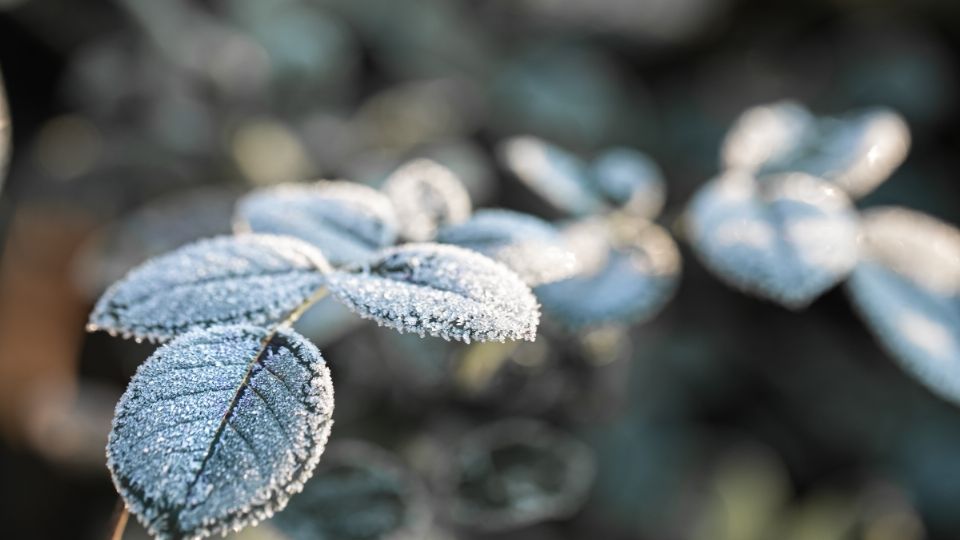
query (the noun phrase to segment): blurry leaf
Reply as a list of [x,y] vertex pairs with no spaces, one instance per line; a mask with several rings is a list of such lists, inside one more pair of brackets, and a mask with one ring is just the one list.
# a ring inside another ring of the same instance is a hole
[[291,540],[421,540],[428,537],[432,524],[432,512],[425,488],[417,478],[391,453],[360,441],[341,441],[330,445],[312,478],[305,484],[303,492],[294,498],[285,510],[274,518],[273,523]]
[[301,336],[286,328],[274,332],[251,326],[229,326],[191,332],[158,349],[138,370],[118,405],[107,449],[108,464],[116,487],[129,508],[152,533],[161,538],[200,538],[252,525],[282,509],[290,496],[301,490],[321,455],[332,425],[333,393],[329,373],[318,350]]
[[728,134],[723,149],[725,167],[745,170],[761,175],[784,172],[803,172],[826,179],[846,192],[852,198],[862,197],[886,180],[906,157],[910,144],[909,128],[898,113],[885,109],[873,109],[837,118],[814,118],[804,107],[792,102],[779,102],[774,104],[752,108],[743,114]]
[[500,161],[529,188],[549,202],[558,209],[575,216],[585,216],[603,211],[606,207],[599,194],[595,192],[590,182],[585,164],[577,157],[558,147],[537,138],[525,136],[508,139],[499,148]]
[[130,272],[126,277],[109,288],[99,300],[90,316],[88,331],[104,330],[127,337],[162,341],[193,328],[238,323],[268,325],[281,321],[323,286],[328,264],[315,248],[297,239],[270,235],[247,234],[214,238],[193,243],[149,261]]
[[945,399],[960,404],[960,230],[924,214],[902,208],[879,208],[866,211],[863,218],[863,256],[847,284],[847,289],[855,307],[878,340],[907,371]]
[[496,209],[478,210],[466,223],[447,227],[441,230],[437,237],[438,242],[457,245],[474,250],[502,263],[515,272],[527,285],[534,286],[571,277],[577,270],[576,256],[564,245],[562,236],[552,225],[534,216],[508,210]]
[[453,246],[433,244],[408,244],[382,251],[376,258],[361,266],[328,274],[328,285],[331,292],[361,316],[402,332],[413,332],[469,342],[473,341],[534,339],[539,320],[538,305],[530,290],[516,275],[500,264],[472,251]]
[[731,171],[707,183],[695,196],[688,207],[686,223],[689,240],[703,263],[720,278],[736,288],[777,302],[792,309],[805,307],[823,292],[843,279],[856,263],[858,226],[856,214],[843,192],[824,181],[800,173],[780,175],[761,181],[743,172]]
[[453,521],[469,528],[491,532],[519,528],[545,521],[566,518],[578,511],[586,498],[593,483],[595,472],[594,458],[589,448],[577,440],[538,421],[522,419],[513,419],[490,424],[464,436],[458,445],[457,462],[459,478],[449,512]]
[[334,266],[357,262],[369,257],[380,248],[393,244],[397,236],[396,218],[390,201],[382,194],[367,186],[345,181],[321,181],[311,184],[289,184],[258,190],[243,198],[237,206],[235,228],[239,231],[250,230],[257,232],[294,236],[315,245]]
[[0,191],[2,188],[10,158],[11,152],[11,133],[12,127],[9,110],[7,103],[4,85],[2,75],[0,71]]
[[665,187],[661,171],[654,161],[641,152],[628,148],[614,148],[604,152],[591,163],[591,175],[599,190],[613,205],[625,208],[640,217],[654,219],[661,211],[665,202]]
[[425,159],[417,159],[403,165],[387,178],[381,189],[391,201],[395,209],[401,237],[418,242],[432,240],[440,227],[461,223],[469,218],[471,210],[470,197],[462,183],[449,169],[431,160]]
[[591,232],[592,246],[603,249],[602,258],[595,263],[585,260],[585,268],[592,268],[572,278],[536,287],[535,292],[545,311],[552,319],[572,328],[592,327],[610,322],[638,322],[650,318],[660,310],[672,296],[679,278],[681,265],[679,252],[673,240],[666,231],[655,224],[636,218],[608,227],[587,222],[574,225],[573,230],[582,227]]

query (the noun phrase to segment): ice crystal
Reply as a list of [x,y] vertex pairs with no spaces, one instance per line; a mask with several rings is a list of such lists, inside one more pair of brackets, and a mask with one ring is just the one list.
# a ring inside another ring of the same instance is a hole
[[857,216],[848,199],[841,190],[822,180],[800,173],[780,175],[761,181],[744,172],[731,171],[709,182],[695,195],[687,210],[687,234],[695,251],[708,269],[733,286],[795,309],[804,307],[826,290],[845,278],[857,262],[857,236],[859,232]]
[[597,188],[614,206],[623,207],[638,216],[653,219],[660,213],[665,202],[665,187],[661,171],[652,159],[640,152],[627,148],[613,148],[604,152],[591,163],[591,177]]
[[878,340],[904,369],[944,398],[960,405],[960,280],[960,230],[921,213],[899,208],[880,208],[865,212],[863,218],[862,258],[847,283],[847,289],[855,307]]
[[158,538],[201,538],[251,525],[282,509],[291,495],[300,491],[320,458],[332,424],[333,394],[329,373],[318,350],[303,337],[285,328],[272,333],[259,327],[238,325],[192,331],[159,348],[138,370],[118,404],[107,448],[108,465],[115,485],[131,512]]
[[330,445],[312,478],[305,484],[303,492],[292,500],[289,506],[272,521],[289,540],[362,540],[379,539],[402,540],[421,540],[428,537],[432,526],[432,512],[425,488],[416,476],[407,471],[395,456],[384,450],[360,441],[340,441]]
[[532,190],[557,208],[575,216],[584,216],[602,211],[605,207],[603,200],[591,184],[585,163],[577,157],[560,148],[534,137],[525,136],[509,139],[500,146],[499,153],[501,162]]
[[389,176],[384,183],[382,190],[392,202],[395,207],[401,235],[406,240],[420,242],[432,240],[441,226],[461,223],[470,217],[471,203],[469,195],[459,178],[443,165],[427,159],[417,159],[402,166]]
[[551,224],[533,216],[508,210],[488,209],[478,211],[465,223],[441,229],[437,237],[438,242],[457,245],[475,250],[504,264],[518,275],[530,286],[534,286],[570,277],[578,270],[576,256],[565,246],[562,236]]
[[7,167],[10,157],[11,135],[11,124],[8,107],[6,99],[2,75],[0,73],[0,189],[2,189],[4,179]]
[[131,271],[126,277],[109,288],[97,303],[90,317],[89,330],[102,330],[135,338],[162,341],[193,328],[238,323],[265,325],[282,320],[323,285],[328,264],[314,247],[294,238],[257,234],[247,234],[202,240],[151,260]]
[[679,251],[669,234],[658,226],[638,218],[614,226],[624,230],[601,230],[589,225],[593,246],[604,246],[605,255],[598,266],[573,278],[536,287],[535,292],[545,311],[551,318],[570,328],[590,327],[616,321],[639,322],[652,316],[665,306],[676,289],[681,267]]
[[393,244],[397,237],[397,220],[391,203],[383,194],[365,185],[344,181],[319,181],[311,184],[287,184],[258,190],[243,198],[238,205],[235,221],[235,229],[294,236],[315,245],[334,266],[362,261],[379,249]]
[[402,332],[413,332],[469,342],[474,341],[534,339],[539,320],[539,309],[533,294],[517,275],[501,264],[473,251],[454,246],[433,244],[407,244],[385,250],[366,264],[347,270],[335,271],[328,276],[328,286],[333,294],[360,315]]

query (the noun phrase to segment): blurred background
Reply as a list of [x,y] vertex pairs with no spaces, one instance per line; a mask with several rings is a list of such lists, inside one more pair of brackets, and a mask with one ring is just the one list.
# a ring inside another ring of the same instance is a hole
[[[587,157],[615,144],[647,152],[665,172],[668,202],[659,224],[672,229],[693,191],[718,172],[720,144],[733,119],[751,105],[792,97],[824,115],[880,104],[900,111],[910,126],[914,144],[904,165],[858,207],[899,203],[960,224],[960,134],[957,113],[960,3],[941,0],[822,0],[782,3],[759,0],[275,0],[0,0],[0,62],[14,130],[10,172],[0,191],[0,538],[105,538],[117,498],[104,463],[104,447],[115,401],[152,346],[83,332],[87,314],[103,288],[141,261],[199,237],[228,232],[235,197],[260,185],[322,177],[376,183],[411,156],[430,156],[462,176],[477,207],[502,206],[554,219],[560,216],[497,163],[494,150],[504,137],[531,133]],[[323,531],[304,532],[306,538],[657,539],[831,539],[902,540],[960,537],[960,412],[905,375],[875,343],[838,288],[798,313],[737,293],[707,273],[680,239],[684,274],[675,297],[653,321],[572,334],[548,331],[535,344],[470,346],[406,337],[366,324],[300,321],[330,362],[337,394],[334,433],[313,503]],[[240,534],[243,538],[284,538],[272,521]],[[128,539],[147,535],[131,522]]]

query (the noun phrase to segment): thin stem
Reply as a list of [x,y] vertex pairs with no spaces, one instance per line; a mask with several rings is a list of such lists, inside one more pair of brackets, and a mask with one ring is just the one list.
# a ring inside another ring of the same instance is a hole
[[289,314],[277,327],[284,326],[290,327],[311,307],[317,302],[325,297],[330,293],[327,287],[323,286],[318,289],[309,297]]
[[110,540],[121,540],[127,524],[129,516],[129,512],[122,498],[118,497],[118,501],[111,520],[111,533],[109,537]]

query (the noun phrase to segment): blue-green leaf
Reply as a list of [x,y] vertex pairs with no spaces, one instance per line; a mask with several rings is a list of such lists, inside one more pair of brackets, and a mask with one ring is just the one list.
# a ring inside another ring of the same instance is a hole
[[228,326],[190,332],[159,348],[138,370],[117,407],[107,449],[108,465],[115,485],[131,512],[158,538],[201,538],[251,525],[282,509],[291,495],[300,491],[320,457],[332,424],[333,394],[329,373],[318,350],[303,337],[285,328],[274,332],[251,326]]
[[426,159],[418,159],[402,165],[385,180],[382,190],[392,202],[396,212],[400,233],[405,240],[419,242],[432,240],[440,227],[461,223],[470,217],[471,203],[469,195],[459,178],[447,168],[434,161]]
[[601,154],[591,163],[590,172],[597,189],[612,205],[623,208],[640,217],[654,219],[661,211],[665,202],[666,192],[662,172],[653,160],[643,153],[629,148],[618,147],[609,149]]

